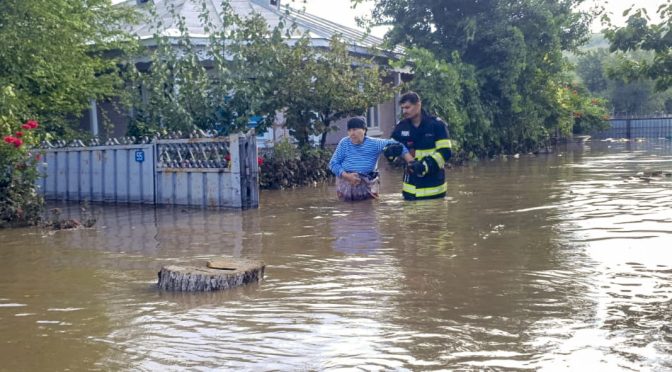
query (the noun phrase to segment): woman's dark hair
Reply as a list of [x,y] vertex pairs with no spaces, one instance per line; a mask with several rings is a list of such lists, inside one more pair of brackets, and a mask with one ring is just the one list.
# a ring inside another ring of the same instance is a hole
[[400,98],[398,103],[400,104],[407,103],[416,104],[420,102],[421,101],[420,96],[416,93],[412,91],[411,91],[404,93]]

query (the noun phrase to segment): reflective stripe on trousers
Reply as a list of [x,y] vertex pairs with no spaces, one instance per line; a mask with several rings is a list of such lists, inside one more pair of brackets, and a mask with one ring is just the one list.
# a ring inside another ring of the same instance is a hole
[[413,185],[405,182],[403,184],[403,191],[416,196],[417,197],[426,197],[438,195],[447,192],[447,184],[445,182],[441,185],[433,187],[421,188],[417,188]]

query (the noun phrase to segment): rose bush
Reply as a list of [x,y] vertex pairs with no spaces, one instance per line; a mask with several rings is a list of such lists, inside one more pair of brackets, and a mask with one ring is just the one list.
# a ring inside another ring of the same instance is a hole
[[36,191],[36,181],[39,176],[37,164],[40,160],[41,156],[30,151],[38,141],[36,130],[39,126],[37,120],[27,120],[21,126],[4,123],[2,127],[2,136],[3,140],[0,144],[0,227],[28,225],[36,225],[40,220],[44,204],[43,198]]

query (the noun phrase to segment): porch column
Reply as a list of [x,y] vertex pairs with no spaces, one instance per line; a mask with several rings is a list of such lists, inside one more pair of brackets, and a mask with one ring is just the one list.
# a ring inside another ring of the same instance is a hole
[[97,103],[95,99],[90,99],[90,117],[91,131],[93,136],[98,136],[99,132],[98,120],[97,111]]
[[[400,120],[401,112],[400,106],[399,106],[398,102],[400,98],[400,93],[398,90],[395,94],[393,103],[395,108],[395,123],[396,125],[396,121]],[[397,71],[395,72],[394,73],[394,84],[395,88],[400,86],[402,82],[401,77],[401,72]]]

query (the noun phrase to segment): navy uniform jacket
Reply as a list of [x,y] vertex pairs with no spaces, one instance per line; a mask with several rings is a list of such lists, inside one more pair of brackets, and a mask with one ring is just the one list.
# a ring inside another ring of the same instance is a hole
[[404,178],[403,191],[404,198],[408,200],[440,198],[446,195],[447,187],[444,168],[445,163],[451,155],[452,142],[449,138],[446,124],[440,119],[427,115],[423,112],[421,124],[416,128],[409,119],[402,120],[396,125],[391,137],[405,145],[417,161],[425,161],[429,166],[429,171],[424,177],[414,174],[406,174]]

